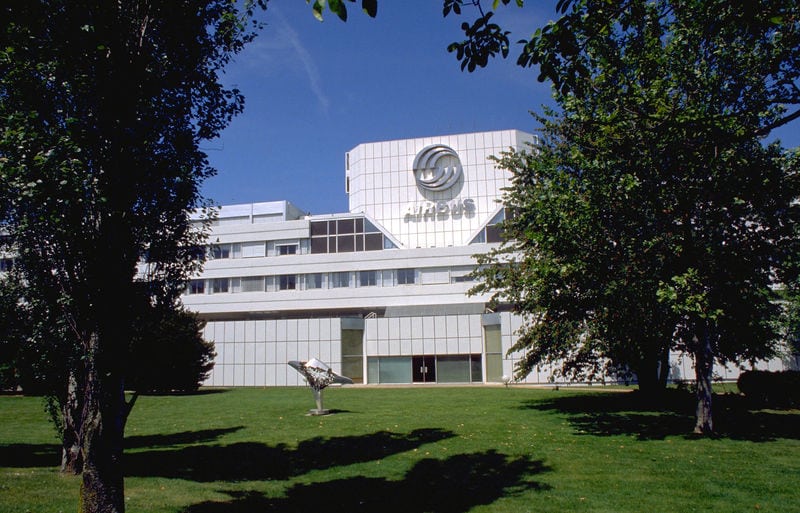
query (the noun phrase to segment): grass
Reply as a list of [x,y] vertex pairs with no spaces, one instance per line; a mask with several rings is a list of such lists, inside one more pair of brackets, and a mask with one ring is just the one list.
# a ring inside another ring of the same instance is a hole
[[[316,509],[347,512],[642,512],[751,511],[800,512],[800,411],[750,410],[732,393],[716,397],[719,436],[703,440],[687,435],[693,426],[691,397],[674,390],[663,409],[655,409],[626,389],[592,391],[489,387],[376,388],[346,387],[325,390],[325,405],[336,413],[322,418],[304,415],[314,404],[308,388],[211,390],[194,396],[147,396],[140,398],[127,425],[126,472],[127,511],[202,513],[310,511]],[[38,398],[0,396],[0,511],[9,513],[75,511],[80,479],[58,474],[58,444]]]

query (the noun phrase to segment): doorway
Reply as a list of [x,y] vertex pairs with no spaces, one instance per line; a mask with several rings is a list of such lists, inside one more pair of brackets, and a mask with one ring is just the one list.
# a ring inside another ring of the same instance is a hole
[[431,355],[412,356],[412,378],[414,383],[432,383],[436,382],[436,369],[435,356]]

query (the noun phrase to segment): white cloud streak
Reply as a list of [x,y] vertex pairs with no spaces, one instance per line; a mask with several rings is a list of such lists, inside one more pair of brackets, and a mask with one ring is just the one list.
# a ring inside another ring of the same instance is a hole
[[278,37],[288,42],[291,49],[303,67],[305,75],[308,80],[310,88],[325,113],[327,113],[329,108],[330,102],[323,89],[318,67],[310,53],[305,47],[301,39],[296,31],[292,27],[277,7],[269,9],[277,22]]

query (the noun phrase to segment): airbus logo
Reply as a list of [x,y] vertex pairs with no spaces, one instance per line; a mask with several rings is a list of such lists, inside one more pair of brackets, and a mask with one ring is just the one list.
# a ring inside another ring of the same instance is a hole
[[462,175],[462,166],[459,158],[455,151],[446,145],[433,145],[425,148],[416,155],[413,165],[413,171],[418,187],[426,190],[435,192],[447,190],[457,183]]

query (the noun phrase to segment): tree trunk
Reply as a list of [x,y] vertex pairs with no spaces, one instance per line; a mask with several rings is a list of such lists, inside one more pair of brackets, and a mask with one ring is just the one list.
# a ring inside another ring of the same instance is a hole
[[81,449],[81,438],[80,431],[82,423],[80,417],[82,410],[79,399],[79,388],[75,369],[71,369],[69,373],[66,398],[62,406],[63,431],[62,436],[62,449],[61,472],[67,474],[77,475],[82,473],[83,467],[83,461]]
[[653,401],[659,401],[663,399],[663,393],[666,387],[666,381],[661,379],[663,371],[663,365],[661,352],[649,351],[639,364],[640,366],[637,373],[639,389],[648,400]]
[[694,430],[695,434],[707,435],[713,433],[712,392],[713,352],[711,342],[711,336],[706,328],[699,340],[696,335],[693,339],[695,350],[696,398],[697,399],[696,412],[696,422]]
[[[79,512],[84,513],[124,513],[124,485],[122,463],[125,411],[125,405],[123,388],[124,380],[116,373],[99,373],[95,361],[89,364],[86,378],[84,403],[82,449],[84,464],[80,494],[80,503]],[[97,340],[97,334],[92,338]]]
[[670,353],[668,345],[662,350],[660,363],[659,370],[659,386],[661,390],[665,390],[668,382],[670,370],[670,359],[669,361]]

